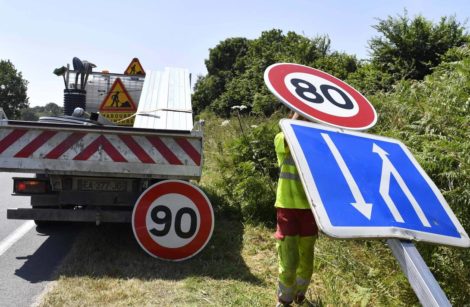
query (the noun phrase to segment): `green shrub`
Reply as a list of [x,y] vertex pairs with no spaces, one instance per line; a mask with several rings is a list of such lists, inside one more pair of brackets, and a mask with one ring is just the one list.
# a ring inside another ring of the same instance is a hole
[[[417,160],[441,191],[467,233],[470,231],[470,48],[451,50],[446,57],[454,61],[440,64],[433,73],[420,82],[414,81],[403,81],[397,84],[391,92],[378,94],[371,98],[380,117],[374,133],[399,139],[405,143],[413,153]],[[419,250],[449,298],[455,306],[467,305],[470,300],[470,250],[423,244],[418,244]]]
[[215,158],[215,166],[219,171],[217,178],[213,180],[212,184],[220,197],[224,199],[228,208],[238,210],[242,219],[247,222],[270,224],[274,224],[274,211],[275,193],[278,175],[278,171],[273,142],[275,134],[279,131],[277,116],[270,119],[251,117],[232,118],[229,125],[224,126],[224,130],[232,130],[230,139],[219,139],[218,154]]

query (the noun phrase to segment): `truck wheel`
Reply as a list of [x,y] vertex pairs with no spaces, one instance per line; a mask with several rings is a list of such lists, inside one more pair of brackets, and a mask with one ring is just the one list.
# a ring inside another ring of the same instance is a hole
[[[58,221],[40,220],[34,220],[34,223],[39,227],[47,227],[51,226],[56,225],[60,222]],[[37,206],[32,205],[32,208],[35,209],[39,208],[43,208],[45,207]]]
[[35,222],[36,226],[41,227],[47,227],[55,224],[57,222],[53,221],[48,221],[38,220],[34,220],[34,224]]

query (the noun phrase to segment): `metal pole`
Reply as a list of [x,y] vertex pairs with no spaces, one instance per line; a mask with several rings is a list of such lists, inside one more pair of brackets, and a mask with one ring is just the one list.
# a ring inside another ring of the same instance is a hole
[[388,239],[387,242],[393,253],[400,265],[402,270],[408,279],[421,304],[426,307],[429,306],[451,306],[449,301],[416,248],[412,242],[403,240],[393,239]]

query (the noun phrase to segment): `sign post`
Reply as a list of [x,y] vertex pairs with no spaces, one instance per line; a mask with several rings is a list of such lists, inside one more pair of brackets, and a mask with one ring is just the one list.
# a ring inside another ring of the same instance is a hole
[[408,279],[410,284],[422,305],[425,306],[433,306],[438,307],[442,306],[446,307],[451,305],[445,294],[434,277],[426,264],[413,243],[409,241],[394,239],[388,239],[387,242],[393,254],[397,260],[403,272]]
[[300,175],[303,186],[320,230],[331,237],[340,238],[385,238],[423,306],[450,306],[449,301],[415,247],[408,239],[462,247],[470,247],[470,239],[436,186],[419,165],[407,148],[397,140],[358,132],[372,127],[376,123],[377,117],[373,106],[357,91],[339,79],[313,68],[295,64],[282,63],[269,66],[264,76],[268,88],[287,106],[310,120],[322,123],[328,126],[293,120],[281,120],[280,125],[290,149]]

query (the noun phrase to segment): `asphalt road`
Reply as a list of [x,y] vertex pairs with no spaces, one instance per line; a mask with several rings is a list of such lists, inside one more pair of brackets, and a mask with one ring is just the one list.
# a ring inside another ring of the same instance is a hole
[[56,278],[54,273],[73,243],[75,237],[79,230],[78,226],[62,225],[38,229],[32,221],[18,220],[7,220],[6,215],[7,208],[29,208],[29,197],[12,196],[12,177],[19,176],[33,176],[24,174],[0,173],[0,306],[31,306],[42,292],[48,283]]

